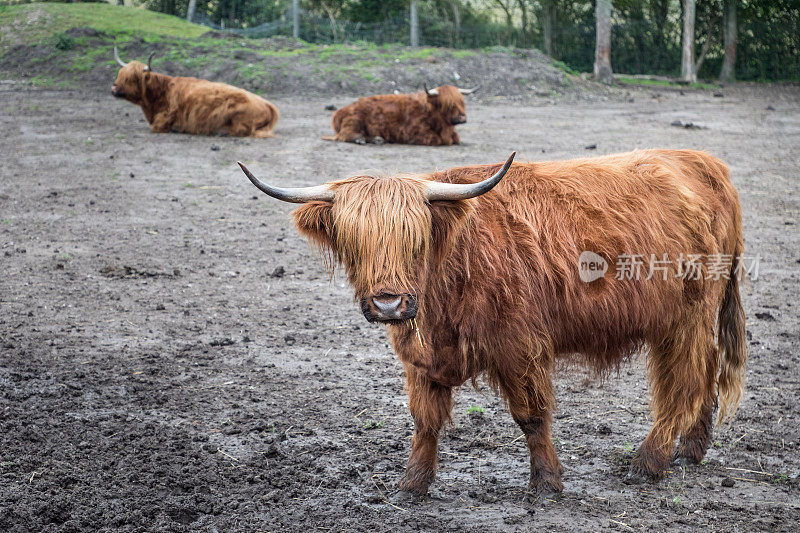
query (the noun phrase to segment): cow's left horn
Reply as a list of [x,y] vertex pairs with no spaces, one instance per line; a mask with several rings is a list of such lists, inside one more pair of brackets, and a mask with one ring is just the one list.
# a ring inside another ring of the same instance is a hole
[[275,187],[264,183],[252,174],[243,163],[237,162],[245,174],[249,179],[259,190],[272,197],[286,202],[297,203],[304,203],[314,201],[333,201],[335,194],[327,185],[321,185],[308,187],[286,188]]
[[120,58],[118,51],[118,49],[115,45],[114,50],[114,57],[121,67],[126,67],[128,63],[123,62]]
[[429,96],[436,96],[439,94],[438,89],[429,90],[427,87],[426,83],[423,84],[426,94]]
[[155,51],[150,54],[150,55],[147,62],[146,71],[151,71],[151,61],[155,54]]
[[458,89],[460,93],[464,95],[468,95],[473,93],[477,91],[480,88],[476,86],[476,87],[469,89],[464,89],[460,88]]
[[492,189],[504,176],[510,167],[517,152],[512,153],[500,170],[488,179],[474,184],[455,184],[430,181],[426,192],[426,196],[429,202],[448,200],[462,200],[476,197],[485,193]]

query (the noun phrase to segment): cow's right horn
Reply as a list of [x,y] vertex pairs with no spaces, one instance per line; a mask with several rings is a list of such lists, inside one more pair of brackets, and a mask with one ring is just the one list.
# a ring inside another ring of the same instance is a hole
[[492,189],[504,176],[508,170],[517,152],[513,152],[498,172],[485,180],[474,184],[456,184],[431,181],[427,183],[426,197],[429,202],[451,200],[462,200],[476,197],[485,193]]
[[275,187],[264,183],[252,174],[243,163],[237,162],[245,174],[249,179],[259,190],[272,197],[286,202],[297,203],[304,203],[314,201],[333,201],[335,194],[326,184],[308,187],[286,188]]
[[121,67],[127,67],[125,66],[129,65],[121,60],[118,51],[118,49],[115,45],[114,50],[114,57]]
[[429,90],[427,87],[426,83],[423,84],[426,94],[429,96],[438,96],[439,92],[438,93],[438,89]]

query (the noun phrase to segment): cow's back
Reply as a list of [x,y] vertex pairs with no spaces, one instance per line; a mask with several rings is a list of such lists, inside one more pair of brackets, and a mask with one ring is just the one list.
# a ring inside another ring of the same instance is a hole
[[244,122],[256,129],[265,123],[277,121],[277,108],[265,99],[246,90],[223,83],[188,77],[175,77],[170,86],[171,98],[177,109],[178,129],[194,133],[227,133],[231,123]]
[[[458,300],[447,305],[461,308],[474,304],[474,309],[460,311],[464,317],[474,314],[482,319],[461,329],[479,328],[467,335],[478,337],[503,332],[506,324],[523,319],[533,331],[548,331],[556,353],[587,353],[601,367],[615,364],[623,356],[667,331],[694,299],[706,297],[709,280],[684,280],[674,275],[643,282],[648,273],[642,266],[640,281],[627,278],[626,265],[619,259],[636,255],[644,262],[667,255],[672,260],[692,254],[734,254],[741,239],[741,217],[738,199],[723,162],[705,153],[686,150],[649,150],[602,157],[553,162],[515,163],[498,186],[475,201],[475,215],[450,258],[448,267],[464,273],[459,295],[441,291],[439,298]],[[478,182],[498,169],[497,165],[451,169],[433,174],[434,180],[457,183]],[[587,284],[579,278],[579,259],[583,252],[592,252],[606,260],[609,269],[603,277]]]
[[418,94],[402,94],[398,95],[376,95],[362,98],[336,111],[332,119],[333,129],[338,133],[344,127],[355,128],[368,137],[381,137],[388,142],[408,142],[430,132],[429,121],[429,111],[422,96]]

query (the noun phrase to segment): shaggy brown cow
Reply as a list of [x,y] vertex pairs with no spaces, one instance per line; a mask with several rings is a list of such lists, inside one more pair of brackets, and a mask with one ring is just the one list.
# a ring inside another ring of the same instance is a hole
[[460,89],[448,84],[435,89],[413,94],[379,95],[362,98],[355,102],[337,111],[332,117],[332,125],[336,136],[323,136],[324,140],[351,142],[362,144],[369,142],[380,144],[385,142],[436,146],[457,144],[461,141],[454,125],[466,123],[465,104],[462,94],[471,94],[475,89]]
[[[391,340],[405,368],[410,410],[416,423],[410,458],[400,488],[418,494],[425,494],[437,467],[437,438],[451,415],[453,388],[482,375],[505,398],[512,415],[526,436],[531,462],[530,491],[562,491],[561,468],[551,437],[551,413],[556,404],[551,376],[557,357],[581,361],[603,374],[647,345],[654,425],[632,460],[631,479],[662,478],[673,457],[674,440],[681,437],[675,459],[699,463],[711,441],[712,413],[719,399],[719,421],[733,415],[742,394],[746,358],[745,319],[738,288],[736,259],[743,251],[740,205],[725,164],[704,152],[685,150],[648,150],[572,161],[524,163],[498,165],[455,168],[430,174],[385,177],[359,176],[309,188],[279,189],[263,184],[242,167],[252,182],[267,194],[289,202],[305,202],[293,214],[298,230],[343,265],[367,320],[387,323]],[[623,259],[637,253],[663,261],[654,276],[629,276]],[[606,260],[609,272],[594,281],[583,281],[578,261],[585,250]],[[712,276],[712,257],[726,256],[729,261]],[[689,262],[702,270],[687,276]]]
[[242,89],[225,84],[189,77],[174,77],[153,72],[150,67],[151,55],[147,65],[137,61],[122,62],[115,47],[115,58],[122,67],[111,90],[113,95],[127,100],[141,107],[154,133],[177,132],[195,134],[226,134],[234,136],[272,137],[279,115],[277,108],[267,100]]

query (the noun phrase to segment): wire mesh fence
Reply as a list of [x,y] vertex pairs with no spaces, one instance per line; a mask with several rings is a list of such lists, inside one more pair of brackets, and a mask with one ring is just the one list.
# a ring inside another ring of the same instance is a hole
[[[796,58],[800,53],[800,17],[777,20],[757,20],[741,21],[736,69],[739,79],[800,79],[800,61],[785,61],[786,56]],[[618,19],[612,23],[612,66],[617,73],[646,73],[676,76],[680,68],[680,26],[674,23],[668,28],[655,29],[651,21]],[[418,24],[419,45],[424,46],[477,49],[496,46],[543,49],[543,35],[537,26],[524,31],[516,27],[498,23],[465,24],[421,13]],[[323,44],[357,42],[368,42],[378,44],[410,44],[411,32],[409,11],[405,11],[379,22],[357,22],[329,17],[300,10],[298,36],[306,42]],[[595,30],[593,20],[588,19],[552,27],[552,56],[577,71],[591,72],[594,58]],[[211,28],[254,38],[266,38],[276,36],[294,36],[293,15],[291,8],[272,19],[255,26],[230,27],[214,22],[198,10],[192,21]],[[714,78],[718,75],[724,53],[721,41],[721,31],[701,38],[713,40],[700,73],[701,78]]]
[[[394,43],[410,44],[411,28],[408,11],[403,12],[397,16],[373,23],[356,22],[325,17],[301,10],[298,37],[308,42],[324,44],[363,41],[379,44]],[[478,48],[499,44],[508,45],[508,33],[507,28],[479,26],[460,26],[451,21],[419,17],[419,40],[421,46],[441,46],[457,48]],[[246,37],[261,38],[276,36],[293,36],[293,15],[290,8],[275,19],[255,26],[242,28],[228,27],[214,22],[198,11],[191,21],[216,30],[235,33]]]

